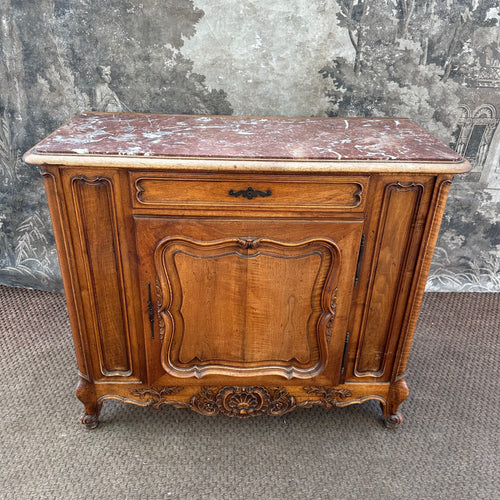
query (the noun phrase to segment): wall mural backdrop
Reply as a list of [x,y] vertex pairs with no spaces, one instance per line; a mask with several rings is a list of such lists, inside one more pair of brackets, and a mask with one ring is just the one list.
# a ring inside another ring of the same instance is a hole
[[474,171],[457,179],[452,188],[428,283],[427,290],[500,291],[500,36],[498,0],[274,0],[241,0],[233,3],[226,0],[22,0],[1,0],[0,17],[0,283],[53,290],[63,290],[42,180],[36,168],[23,164],[21,154],[70,117],[86,109],[201,114],[233,114],[299,116],[407,116],[421,124],[472,162]]

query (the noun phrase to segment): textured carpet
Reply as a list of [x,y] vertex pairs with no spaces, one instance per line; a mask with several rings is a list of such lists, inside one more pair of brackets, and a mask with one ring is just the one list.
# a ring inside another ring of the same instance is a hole
[[263,417],[242,420],[223,417],[203,417],[187,410],[168,408],[158,411],[110,402],[104,403],[100,427],[90,432],[78,423],[81,405],[74,395],[76,367],[64,298],[61,294],[0,287],[0,498],[5,499],[302,499],[498,499],[499,430],[500,426],[498,390],[500,294],[426,294],[408,367],[409,397],[401,407],[406,421],[395,431],[382,427],[380,407],[375,401],[330,412],[320,408],[295,411],[283,418]]

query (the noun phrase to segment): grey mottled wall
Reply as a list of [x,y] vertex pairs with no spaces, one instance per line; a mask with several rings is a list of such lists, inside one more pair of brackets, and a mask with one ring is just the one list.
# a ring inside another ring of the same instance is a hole
[[500,37],[498,0],[263,0],[91,0],[0,0],[0,279],[2,283],[56,290],[62,287],[42,182],[36,169],[23,164],[19,155],[59,125],[85,108],[161,112],[270,115],[410,116],[472,161],[474,171],[457,179],[452,189],[428,285],[431,290],[500,290]]

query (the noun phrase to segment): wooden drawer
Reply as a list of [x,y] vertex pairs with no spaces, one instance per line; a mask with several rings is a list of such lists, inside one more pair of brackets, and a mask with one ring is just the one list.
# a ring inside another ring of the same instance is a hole
[[175,208],[183,206],[209,207],[213,209],[233,207],[254,208],[282,208],[344,210],[360,212],[364,210],[366,194],[369,180],[369,176],[342,176],[336,177],[302,176],[293,178],[280,176],[214,176],[153,174],[130,172],[130,181],[134,208]]

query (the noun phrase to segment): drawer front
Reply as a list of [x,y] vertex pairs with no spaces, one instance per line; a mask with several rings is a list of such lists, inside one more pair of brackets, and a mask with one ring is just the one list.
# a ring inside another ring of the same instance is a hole
[[194,175],[168,175],[132,172],[130,173],[133,204],[134,208],[175,208],[185,206],[193,207],[195,206],[215,208],[247,207],[252,208],[311,208],[361,212],[364,208],[369,176],[317,177],[308,176],[293,178],[285,178],[277,176],[250,176],[214,177]]

